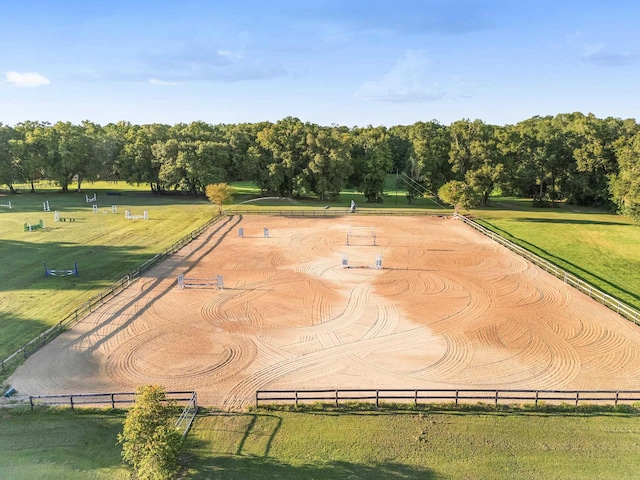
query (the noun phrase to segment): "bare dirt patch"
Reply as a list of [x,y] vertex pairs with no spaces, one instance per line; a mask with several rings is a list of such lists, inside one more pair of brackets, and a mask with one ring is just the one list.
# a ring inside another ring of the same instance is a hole
[[[331,388],[482,388],[569,389],[640,389],[640,328],[459,222],[438,217],[363,217],[354,215],[334,218],[231,217],[218,224],[191,245],[146,274],[144,278],[30,358],[8,381],[22,394],[128,391],[143,383],[160,384],[171,390],[196,390],[201,404],[235,408],[252,404],[256,389]],[[214,279],[219,274],[224,277],[225,289],[205,288],[177,289],[176,278],[182,272],[187,278]],[[373,269],[377,255],[383,255],[383,269]],[[341,266],[345,253],[351,268]],[[238,228],[243,228],[244,238],[238,236]]]

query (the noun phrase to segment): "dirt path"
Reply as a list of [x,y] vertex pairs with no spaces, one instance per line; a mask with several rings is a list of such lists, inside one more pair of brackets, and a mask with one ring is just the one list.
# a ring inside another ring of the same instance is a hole
[[[8,381],[23,395],[34,394],[133,390],[140,383],[157,383],[169,389],[197,390],[200,404],[236,408],[252,404],[257,388],[449,388],[640,389],[640,329],[458,221],[443,218],[346,216],[335,218],[299,219],[251,216],[228,218],[173,257],[147,273],[140,281],[30,358]],[[211,279],[223,274],[225,289],[205,288],[177,289],[176,278],[180,272],[188,278]],[[383,269],[373,269],[377,255],[383,255]],[[346,254],[351,268],[342,268],[342,256]],[[238,236],[238,228],[243,228],[244,238]]]

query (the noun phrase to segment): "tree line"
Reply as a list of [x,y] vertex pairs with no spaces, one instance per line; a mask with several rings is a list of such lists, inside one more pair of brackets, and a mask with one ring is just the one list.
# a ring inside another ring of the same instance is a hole
[[30,183],[33,191],[38,180],[52,179],[66,192],[74,182],[80,190],[83,181],[120,180],[133,184],[148,184],[154,193],[177,191],[193,195],[203,195],[207,185],[238,180],[251,181],[265,194],[293,197],[316,196],[321,199],[334,200],[344,188],[353,188],[364,194],[367,202],[382,202],[385,177],[389,173],[404,173],[407,177],[408,198],[411,203],[425,191],[436,193],[449,181],[463,182],[486,205],[492,192],[531,198],[539,205],[551,205],[559,201],[618,210],[640,221],[640,128],[634,119],[598,118],[590,114],[572,113],[530,118],[513,125],[501,126],[463,119],[446,126],[436,121],[420,122],[408,126],[380,127],[322,126],[288,117],[274,123],[208,124],[204,122],[135,125],[127,122],[112,123],[102,126],[85,120],[80,124],[27,121],[11,126],[0,124],[0,183],[13,192],[15,183]]

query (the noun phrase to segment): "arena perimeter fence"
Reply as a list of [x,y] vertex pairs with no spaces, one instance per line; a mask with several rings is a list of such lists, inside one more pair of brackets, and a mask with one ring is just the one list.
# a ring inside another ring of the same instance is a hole
[[262,215],[277,216],[300,217],[324,217],[347,216],[410,216],[448,216],[451,214],[434,214],[433,211],[428,211],[413,209],[402,210],[386,209],[363,209],[359,208],[352,214],[349,209],[334,208],[328,209],[293,210],[295,209],[276,209],[271,208],[267,209],[237,209],[225,210],[224,214],[229,215]]
[[[102,406],[109,406],[113,409],[122,406],[128,406],[135,403],[136,394],[131,392],[125,392],[121,393],[101,393],[79,394],[57,395],[47,395],[29,396],[29,403],[32,410],[37,406],[60,407],[64,407],[69,406],[72,410],[77,407]],[[171,391],[166,393],[166,397],[167,401],[174,402],[178,405],[182,402],[186,402],[182,411],[175,424],[176,429],[180,431],[183,439],[189,430],[198,411],[197,396],[196,391]]]
[[476,389],[329,389],[325,390],[256,390],[255,401],[256,406],[273,404],[296,405],[320,402],[329,403],[338,407],[353,402],[375,404],[376,409],[382,403],[400,403],[411,404],[415,406],[448,402],[453,402],[455,406],[472,401],[493,403],[495,406],[526,402],[534,404],[536,408],[541,404],[575,404],[576,408],[580,403],[603,404],[612,404],[616,407],[620,404],[632,404],[640,402],[640,390],[580,390],[512,390]]
[[[235,209],[227,210],[176,242],[169,248],[144,263],[131,273],[126,275],[110,287],[97,294],[55,325],[33,339],[0,363],[0,370],[3,374],[10,366],[26,358],[61,333],[65,328],[69,328],[81,320],[106,301],[121,292],[143,273],[147,271],[165,257],[176,252],[195,239],[208,228],[226,216],[246,214],[305,217],[319,217],[349,215],[434,216],[432,212],[413,210],[373,209],[359,209],[353,214],[348,209],[296,210],[290,209]],[[459,214],[454,214],[454,218],[458,219],[495,241],[599,302],[640,326],[640,312],[592,286],[584,281],[475,222]]]
[[27,343],[0,363],[0,372],[4,373],[13,365],[25,359],[46,344],[56,337],[66,329],[70,328],[92,312],[106,301],[120,293],[127,288],[139,277],[167,256],[175,253],[194,240],[207,229],[226,216],[218,215],[176,242],[166,249],[145,262],[133,271],[126,275],[106,289],[97,294],[85,302],[81,306],[54,325]]
[[605,306],[638,325],[640,325],[640,312],[596,288],[584,281],[536,255],[520,246],[504,238],[474,221],[459,214],[454,214],[454,218],[461,220],[466,224],[527,260],[566,283],[592,298]]

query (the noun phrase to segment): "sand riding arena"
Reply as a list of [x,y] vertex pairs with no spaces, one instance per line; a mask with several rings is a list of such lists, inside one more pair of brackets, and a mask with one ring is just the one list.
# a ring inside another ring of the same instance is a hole
[[[22,395],[37,394],[130,391],[142,383],[160,384],[171,390],[196,390],[201,404],[233,409],[252,404],[257,389],[381,388],[635,389],[640,386],[640,328],[553,277],[457,220],[435,217],[368,217],[355,215],[321,218],[253,216],[228,216],[73,328],[32,356],[9,380]],[[212,280],[190,288],[178,289],[176,278],[181,273],[186,278]],[[217,288],[215,280],[221,274],[225,289]]]

